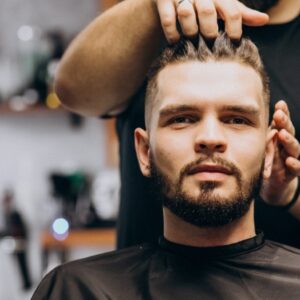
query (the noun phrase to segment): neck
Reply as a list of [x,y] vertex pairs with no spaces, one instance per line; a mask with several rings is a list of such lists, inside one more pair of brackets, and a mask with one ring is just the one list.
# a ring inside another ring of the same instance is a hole
[[277,24],[286,23],[291,21],[299,15],[300,7],[300,0],[279,0],[277,4],[273,7],[268,10],[269,20],[269,24]]
[[172,213],[169,209],[165,208],[163,209],[164,217],[164,237],[168,240],[175,243],[197,247],[209,247],[227,245],[239,242],[251,238],[255,236],[254,215],[254,203],[252,203],[248,212],[242,217],[224,226],[216,227],[199,227],[186,222]]

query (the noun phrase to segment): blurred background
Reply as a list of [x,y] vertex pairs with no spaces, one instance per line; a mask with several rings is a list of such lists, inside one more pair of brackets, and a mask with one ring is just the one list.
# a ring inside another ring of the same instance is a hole
[[0,0],[0,135],[1,139],[0,156],[0,300],[28,300],[44,274],[58,264],[65,261],[115,249],[115,224],[118,207],[119,177],[118,173],[117,146],[113,121],[105,121],[95,118],[83,118],[66,111],[61,105],[53,90],[53,79],[62,54],[75,35],[100,13],[118,1],[116,0]]

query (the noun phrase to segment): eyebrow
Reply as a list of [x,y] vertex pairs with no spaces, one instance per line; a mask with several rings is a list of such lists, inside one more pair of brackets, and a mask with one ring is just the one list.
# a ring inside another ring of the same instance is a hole
[[[191,111],[199,111],[199,106],[195,105],[187,105],[183,104],[181,105],[169,105],[164,108],[160,110],[159,114],[160,118],[166,117],[170,115]],[[253,115],[255,116],[259,114],[260,110],[255,106],[251,105],[224,105],[218,110],[223,111],[234,112],[239,113]]]
[[160,110],[159,114],[160,118],[175,114],[184,112],[191,111],[200,110],[198,109],[200,108],[195,105],[187,105],[181,104],[183,105],[169,105],[164,108]]
[[260,111],[260,109],[255,106],[251,105],[223,105],[220,110],[223,111],[227,111],[239,113],[245,114],[258,115]]

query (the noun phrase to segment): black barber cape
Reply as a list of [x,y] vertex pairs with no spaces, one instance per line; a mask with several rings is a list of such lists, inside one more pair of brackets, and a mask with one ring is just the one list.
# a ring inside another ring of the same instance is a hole
[[81,300],[108,299],[133,300],[138,299],[181,300],[192,299],[241,300],[254,299],[287,300],[300,300],[300,250],[263,239],[263,234],[259,234],[255,237],[235,244],[225,246],[202,248],[191,247],[175,244],[161,238],[157,245],[143,245],[90,257],[65,264],[51,271],[43,280],[33,296],[33,300],[45,299],[50,300]]

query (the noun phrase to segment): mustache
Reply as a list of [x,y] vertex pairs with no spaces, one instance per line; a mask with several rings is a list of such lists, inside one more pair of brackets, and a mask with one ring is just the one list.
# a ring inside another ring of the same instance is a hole
[[240,181],[242,174],[239,168],[233,163],[229,161],[219,157],[209,157],[205,156],[207,157],[201,157],[194,161],[186,165],[181,169],[179,178],[179,182],[183,182],[182,181],[184,177],[189,175],[193,169],[200,166],[204,164],[212,163],[225,168],[234,176]]

